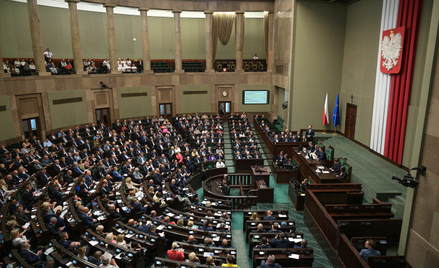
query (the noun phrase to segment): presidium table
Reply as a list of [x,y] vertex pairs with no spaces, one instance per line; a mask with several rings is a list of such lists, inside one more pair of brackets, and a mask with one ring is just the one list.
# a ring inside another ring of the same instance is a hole
[[292,156],[294,160],[298,163],[300,172],[299,181],[300,183],[304,178],[311,179],[313,183],[317,184],[322,183],[339,183],[340,179],[325,166],[325,161],[316,160],[309,158],[307,158],[303,152],[299,152],[297,147],[292,149]]

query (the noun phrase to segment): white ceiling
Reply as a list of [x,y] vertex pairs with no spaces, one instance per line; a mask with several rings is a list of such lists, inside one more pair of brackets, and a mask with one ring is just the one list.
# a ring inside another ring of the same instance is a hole
[[[78,10],[84,11],[99,12],[105,13],[106,11],[105,7],[101,4],[90,3],[84,2],[79,2],[77,5]],[[68,9],[68,3],[63,0],[37,0],[38,5],[52,7]],[[113,9],[115,14],[140,16],[140,13],[137,8],[123,7],[118,6]],[[173,14],[171,10],[154,10],[152,9],[148,11],[148,16],[155,17],[173,17]],[[204,12],[190,11],[183,11],[181,14],[181,18],[205,18]],[[264,12],[245,12],[245,18],[263,18]],[[8,0],[11,1],[24,3],[28,2],[25,0]]]

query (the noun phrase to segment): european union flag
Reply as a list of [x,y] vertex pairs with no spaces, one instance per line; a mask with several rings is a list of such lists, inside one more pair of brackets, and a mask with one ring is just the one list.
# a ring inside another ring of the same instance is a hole
[[333,114],[333,118],[334,126],[335,127],[340,124],[339,113],[339,95],[338,93],[337,97],[334,110]]

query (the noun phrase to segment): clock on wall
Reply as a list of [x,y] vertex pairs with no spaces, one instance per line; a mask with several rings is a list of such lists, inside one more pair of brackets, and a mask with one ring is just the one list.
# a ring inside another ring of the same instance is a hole
[[223,91],[222,94],[225,98],[228,94],[226,91]]

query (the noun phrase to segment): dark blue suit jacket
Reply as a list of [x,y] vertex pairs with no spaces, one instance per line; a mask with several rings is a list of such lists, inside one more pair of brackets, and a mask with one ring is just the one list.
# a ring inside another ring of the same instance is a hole
[[[40,257],[38,256],[34,253],[28,250],[21,250],[19,253],[19,254],[27,263],[31,265],[40,261],[41,261]],[[42,256],[42,255],[43,254],[39,255]]]
[[85,226],[89,226],[93,224],[94,224],[93,218],[92,218],[84,213],[82,212],[81,211],[78,215],[78,216],[81,220]]

